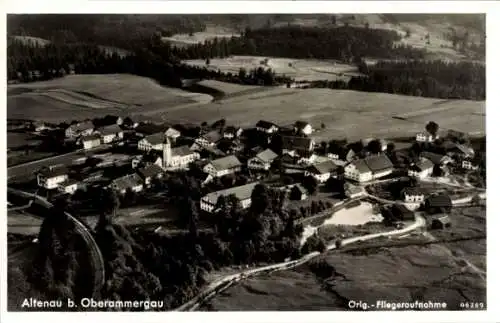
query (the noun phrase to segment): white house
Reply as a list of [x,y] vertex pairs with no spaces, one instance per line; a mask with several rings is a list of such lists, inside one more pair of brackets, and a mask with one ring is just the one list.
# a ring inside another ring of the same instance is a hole
[[331,161],[329,160],[328,160],[323,162],[312,165],[305,171],[305,176],[310,176],[314,177],[317,181],[321,183],[325,183],[331,176],[336,176],[338,166]]
[[305,135],[311,135],[313,131],[312,125],[307,122],[303,121],[296,121],[294,125],[294,131]]
[[213,160],[206,165],[203,169],[204,172],[211,175],[213,177],[221,177],[230,174],[236,173],[240,171],[242,165],[236,156],[232,155],[221,158]]
[[417,133],[416,137],[416,141],[419,142],[433,142],[440,137],[439,136],[439,135],[434,136],[431,134],[427,132],[423,132],[421,133]]
[[115,190],[119,193],[121,194],[125,194],[129,188],[132,192],[141,192],[144,188],[142,179],[136,174],[129,174],[116,179],[112,181],[111,186],[111,188]]
[[69,194],[73,194],[78,188],[78,182],[74,180],[70,179],[69,179],[64,182],[63,182],[58,186],[59,190],[63,193]]
[[471,159],[464,159],[462,162],[462,168],[470,170],[475,170],[479,169],[479,166],[473,163]]
[[184,169],[188,167],[190,163],[200,159],[200,155],[197,151],[192,151],[187,145],[171,148],[170,140],[167,136],[163,145],[163,163],[162,167],[165,169],[174,170]]
[[138,142],[138,149],[142,151],[158,150],[161,151],[163,150],[163,146],[165,137],[165,135],[163,132],[159,132],[145,137]]
[[195,143],[203,147],[213,147],[222,139],[222,135],[219,130],[215,130],[208,132],[197,138],[196,137]]
[[421,179],[432,175],[433,171],[434,165],[432,161],[426,158],[422,157],[423,158],[420,158],[418,162],[412,165],[408,168],[408,176],[420,178]]
[[367,157],[359,160],[355,160],[345,166],[344,170],[344,174],[346,178],[355,181],[360,182],[364,182],[372,180],[386,176],[392,173],[393,169],[393,165],[389,158],[385,154],[376,155]]
[[90,121],[86,121],[84,122],[83,122],[71,125],[65,130],[65,136],[68,138],[73,139],[82,136],[86,136],[92,134],[94,127],[93,123]]
[[257,121],[256,128],[257,130],[268,134],[276,133],[279,129],[279,127],[275,124],[274,123],[262,120],[261,119],[258,123]]
[[407,187],[403,189],[402,194],[403,200],[408,203],[419,203],[424,202],[425,198],[425,194],[420,190],[417,188]]
[[260,170],[268,170],[271,168],[272,162],[279,156],[270,149],[267,149],[259,153],[254,157],[249,159],[247,163],[249,169]]
[[155,178],[162,178],[164,174],[163,169],[159,166],[155,164],[153,164],[147,166],[143,168],[138,169],[138,173],[144,181],[145,185],[147,186],[151,185],[152,180]]
[[229,126],[225,128],[223,132],[223,137],[229,139],[234,139],[240,137],[243,132],[243,129],[240,127]]
[[91,135],[90,135],[82,137],[81,141],[83,145],[84,149],[89,150],[87,149],[92,149],[96,147],[101,145],[101,136],[97,134],[93,134]]
[[98,129],[97,132],[101,133],[103,143],[105,144],[109,143],[123,139],[124,135],[124,133],[122,129],[116,124],[112,124]]
[[62,167],[51,167],[41,170],[37,175],[37,180],[38,186],[43,187],[47,189],[56,189],[62,183],[68,180],[68,172],[66,168]]
[[304,154],[313,151],[315,144],[314,140],[312,138],[296,136],[288,136],[284,135],[280,138],[282,138],[282,154],[288,153],[292,155],[299,154]]
[[242,208],[244,209],[248,208],[251,204],[251,198],[253,190],[258,183],[251,183],[248,184],[219,191],[207,194],[202,198],[200,202],[200,206],[201,210],[208,212],[213,212],[218,201],[219,197],[223,196],[227,197],[234,194],[239,201]]

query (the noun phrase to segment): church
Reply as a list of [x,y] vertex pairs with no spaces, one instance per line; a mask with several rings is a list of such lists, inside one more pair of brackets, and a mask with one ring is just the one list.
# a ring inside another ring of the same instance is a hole
[[172,148],[171,145],[170,140],[166,135],[163,146],[163,153],[162,168],[166,170],[178,170],[187,168],[190,163],[200,159],[199,153],[194,151],[190,150],[189,146],[186,145]]

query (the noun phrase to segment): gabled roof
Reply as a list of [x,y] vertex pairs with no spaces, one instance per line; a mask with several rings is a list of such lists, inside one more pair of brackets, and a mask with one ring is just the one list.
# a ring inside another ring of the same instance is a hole
[[229,126],[224,129],[224,133],[234,134],[234,135],[241,129],[243,128],[233,126]]
[[393,168],[393,165],[389,158],[385,154],[381,154],[379,155],[366,157],[364,160],[366,163],[369,169],[373,172],[378,172],[385,171],[385,170]]
[[162,144],[165,140],[165,136],[163,132],[159,132],[151,135],[149,135],[143,138],[143,140],[145,140],[153,145],[155,145]]
[[120,190],[131,188],[137,186],[142,185],[142,181],[140,177],[136,174],[129,174],[131,175],[126,175],[117,179],[113,180],[113,184]]
[[138,173],[144,178],[154,177],[155,176],[159,174],[163,173],[163,169],[157,165],[156,164],[152,164],[152,165],[147,166],[138,170]]
[[414,212],[410,210],[405,206],[402,204],[393,204],[392,206],[392,210],[393,214],[403,219],[406,219],[413,216],[414,214]]
[[68,173],[68,169],[65,167],[54,167],[52,168],[44,168],[39,171],[39,174],[47,178],[51,178],[63,175],[67,175]]
[[233,155],[229,155],[231,156],[228,156],[211,161],[210,164],[217,170],[222,170],[234,168],[242,165],[241,164],[241,163],[236,156]]
[[301,194],[308,194],[308,192],[306,188],[301,184],[297,184],[293,186],[293,187],[298,189],[299,190]]
[[95,128],[94,127],[94,125],[92,121],[86,121],[82,122],[68,126],[74,131],[82,131]]
[[169,127],[165,133],[166,136],[173,138],[179,137],[182,134],[179,131],[171,127],[170,128]]
[[195,153],[186,145],[181,146],[172,148],[171,153],[172,156],[187,156]]
[[452,205],[452,201],[449,195],[445,194],[441,194],[439,195],[429,196],[426,201],[426,205],[430,207],[451,207]]
[[98,134],[92,134],[90,135],[89,135],[82,137],[81,141],[83,142],[85,141],[89,141],[100,140],[101,138],[102,137]]
[[323,162],[312,165],[309,168],[310,171],[315,173],[318,174],[323,174],[330,173],[334,171],[338,168],[338,166],[329,160]]
[[151,150],[142,156],[141,160],[147,163],[147,162],[154,163],[159,159],[157,158],[162,158],[162,152],[155,150]]
[[266,121],[262,120],[261,120],[256,123],[256,127],[259,128],[269,129],[274,126],[280,128],[277,125],[271,122]]
[[409,167],[411,168],[409,169],[415,170],[420,172],[421,171],[429,169],[434,167],[434,163],[430,160],[427,158],[423,157],[419,159],[420,160],[413,165]]
[[441,164],[442,161],[445,156],[440,154],[435,153],[426,151],[425,151],[421,153],[421,157],[423,157],[431,161],[432,163],[437,164]]
[[471,148],[461,144],[456,144],[455,147],[464,154],[467,155],[472,155],[474,154],[474,150]]
[[251,198],[253,190],[258,183],[257,182],[252,183],[223,190],[207,194],[202,199],[206,201],[213,205],[217,203],[219,196],[229,196],[234,194],[239,201]]
[[219,141],[222,137],[221,133],[217,130],[214,130],[202,135],[202,138],[206,139],[208,142],[215,143]]
[[98,131],[103,135],[107,135],[116,134],[124,131],[116,124],[112,124],[104,127],[99,128]]
[[355,166],[355,167],[359,172],[363,174],[364,173],[368,173],[371,171],[370,169],[364,160],[356,160],[351,162],[351,164]]
[[67,187],[72,185],[77,184],[80,182],[74,179],[69,179],[64,182],[60,184],[59,185],[63,187]]
[[276,158],[279,156],[270,149],[267,149],[257,154],[256,157],[266,163],[271,162]]
[[312,139],[307,137],[293,136],[287,136],[283,135],[282,138],[282,148],[288,150],[309,150],[310,147],[313,141]]
[[407,195],[414,196],[421,195],[425,195],[423,191],[423,190],[420,189],[415,187],[405,187],[402,191],[402,193]]

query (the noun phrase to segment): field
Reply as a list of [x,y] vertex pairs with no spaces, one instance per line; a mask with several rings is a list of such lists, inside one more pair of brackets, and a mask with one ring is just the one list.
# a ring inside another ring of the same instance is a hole
[[215,26],[207,26],[204,32],[196,32],[191,35],[187,34],[177,34],[170,37],[163,37],[162,40],[167,41],[174,46],[179,47],[184,47],[195,44],[204,42],[208,40],[212,40],[215,38],[225,38],[240,37],[241,34],[231,29]]
[[368,222],[382,222],[383,218],[378,214],[373,214],[373,207],[371,203],[365,202],[361,202],[361,204],[357,206],[351,208],[345,209],[345,208],[333,214],[331,218],[327,219],[324,223],[324,225],[362,225]]
[[126,115],[145,114],[166,110],[170,107],[189,104],[210,102],[213,98],[209,95],[188,92],[177,89],[164,87],[150,79],[126,74],[112,74],[110,75],[72,75],[53,80],[33,83],[12,85],[8,87],[8,97],[7,112],[8,118],[24,118],[29,115],[32,119],[51,121],[63,121],[88,118],[110,114]]
[[[417,132],[422,131],[427,123],[432,120],[438,123],[442,130],[451,129],[477,134],[485,133],[485,102],[461,100],[446,100],[377,93],[370,93],[345,90],[317,89],[297,89],[275,88],[256,93],[243,95],[208,104],[176,109],[157,116],[166,120],[187,121],[197,123],[214,121],[222,115],[229,123],[244,126],[253,126],[261,118],[283,125],[291,124],[300,119],[310,122],[317,131],[313,135],[318,141],[334,138],[344,138],[356,140],[369,137],[380,137],[384,138],[412,136]],[[409,117],[405,121],[394,117],[423,110],[422,115]],[[326,128],[321,129],[322,122]]]
[[[238,74],[239,70],[243,68],[247,71],[260,67],[267,69],[270,68],[278,75],[285,75],[293,78],[298,81],[331,80],[349,80],[351,76],[358,76],[357,66],[344,64],[331,60],[298,59],[251,56],[233,56],[231,57],[222,59],[216,58],[210,60],[210,64],[207,67],[206,61],[201,59],[184,61],[186,64],[195,66],[206,67],[211,70],[219,70],[224,73]],[[267,64],[263,64],[264,59],[268,59]]]

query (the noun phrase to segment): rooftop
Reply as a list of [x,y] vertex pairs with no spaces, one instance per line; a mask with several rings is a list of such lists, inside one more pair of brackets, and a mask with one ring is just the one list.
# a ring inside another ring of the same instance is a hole
[[299,129],[304,129],[307,125],[308,127],[309,123],[305,121],[296,121],[294,125],[295,127]]
[[437,164],[441,164],[442,161],[444,157],[444,155],[439,154],[431,152],[425,151],[421,153],[421,157],[423,157],[431,161],[432,163]]
[[426,201],[426,205],[430,207],[448,207],[452,206],[452,201],[449,195],[445,194],[441,194],[439,195],[429,196]]
[[181,146],[172,148],[171,153],[172,156],[187,156],[195,153],[190,149],[190,147],[186,145]]
[[402,190],[403,194],[415,196],[416,195],[424,195],[423,189],[422,191],[421,189],[414,187],[407,187]]
[[202,138],[206,139],[208,142],[215,143],[219,141],[222,137],[222,136],[218,130],[213,130],[203,135]]
[[93,134],[86,136],[82,137],[82,141],[89,141],[100,140],[101,138],[102,137],[98,134]]
[[271,122],[265,121],[266,120],[261,120],[256,123],[256,127],[261,128],[269,129],[270,128],[273,126],[278,127],[277,125]]
[[242,165],[241,164],[241,163],[236,156],[232,155],[214,160],[209,164],[212,164],[216,170],[221,170],[234,168]]
[[68,174],[68,170],[66,167],[62,166],[59,167],[45,168],[44,168],[39,171],[40,175],[41,175],[47,178],[50,178]]
[[329,173],[336,170],[338,167],[336,164],[329,160],[323,162],[315,164],[310,166],[310,170],[318,174],[324,174]]
[[95,128],[94,127],[94,123],[93,125],[92,121],[86,121],[79,123],[68,126],[74,131],[82,131]]
[[163,173],[163,169],[157,165],[156,164],[152,164],[152,165],[147,166],[138,170],[138,173],[144,178],[152,177],[157,175]]
[[180,136],[180,132],[177,130],[171,127],[170,128],[169,127],[165,133],[166,136],[173,138],[179,137]]
[[292,150],[298,149],[303,150],[309,150],[310,147],[313,142],[314,141],[310,138],[306,137],[294,136],[284,136],[286,135],[282,136],[282,147],[283,149]]
[[234,194],[240,201],[245,200],[251,198],[253,190],[258,183],[258,182],[252,183],[219,191],[207,194],[202,199],[213,205],[217,203],[219,196],[229,196]]
[[140,185],[142,185],[142,181],[140,178],[137,174],[131,174],[116,179],[114,180],[113,181],[114,186],[120,190],[121,190],[134,187]]
[[98,129],[99,132],[103,135],[107,135],[119,133],[124,131],[116,124],[112,124]]
[[144,138],[145,140],[153,145],[155,145],[162,144],[165,140],[165,135],[163,132],[159,132],[147,136]]
[[276,158],[279,156],[276,153],[270,149],[267,149],[257,154],[256,157],[264,162],[271,162]]

